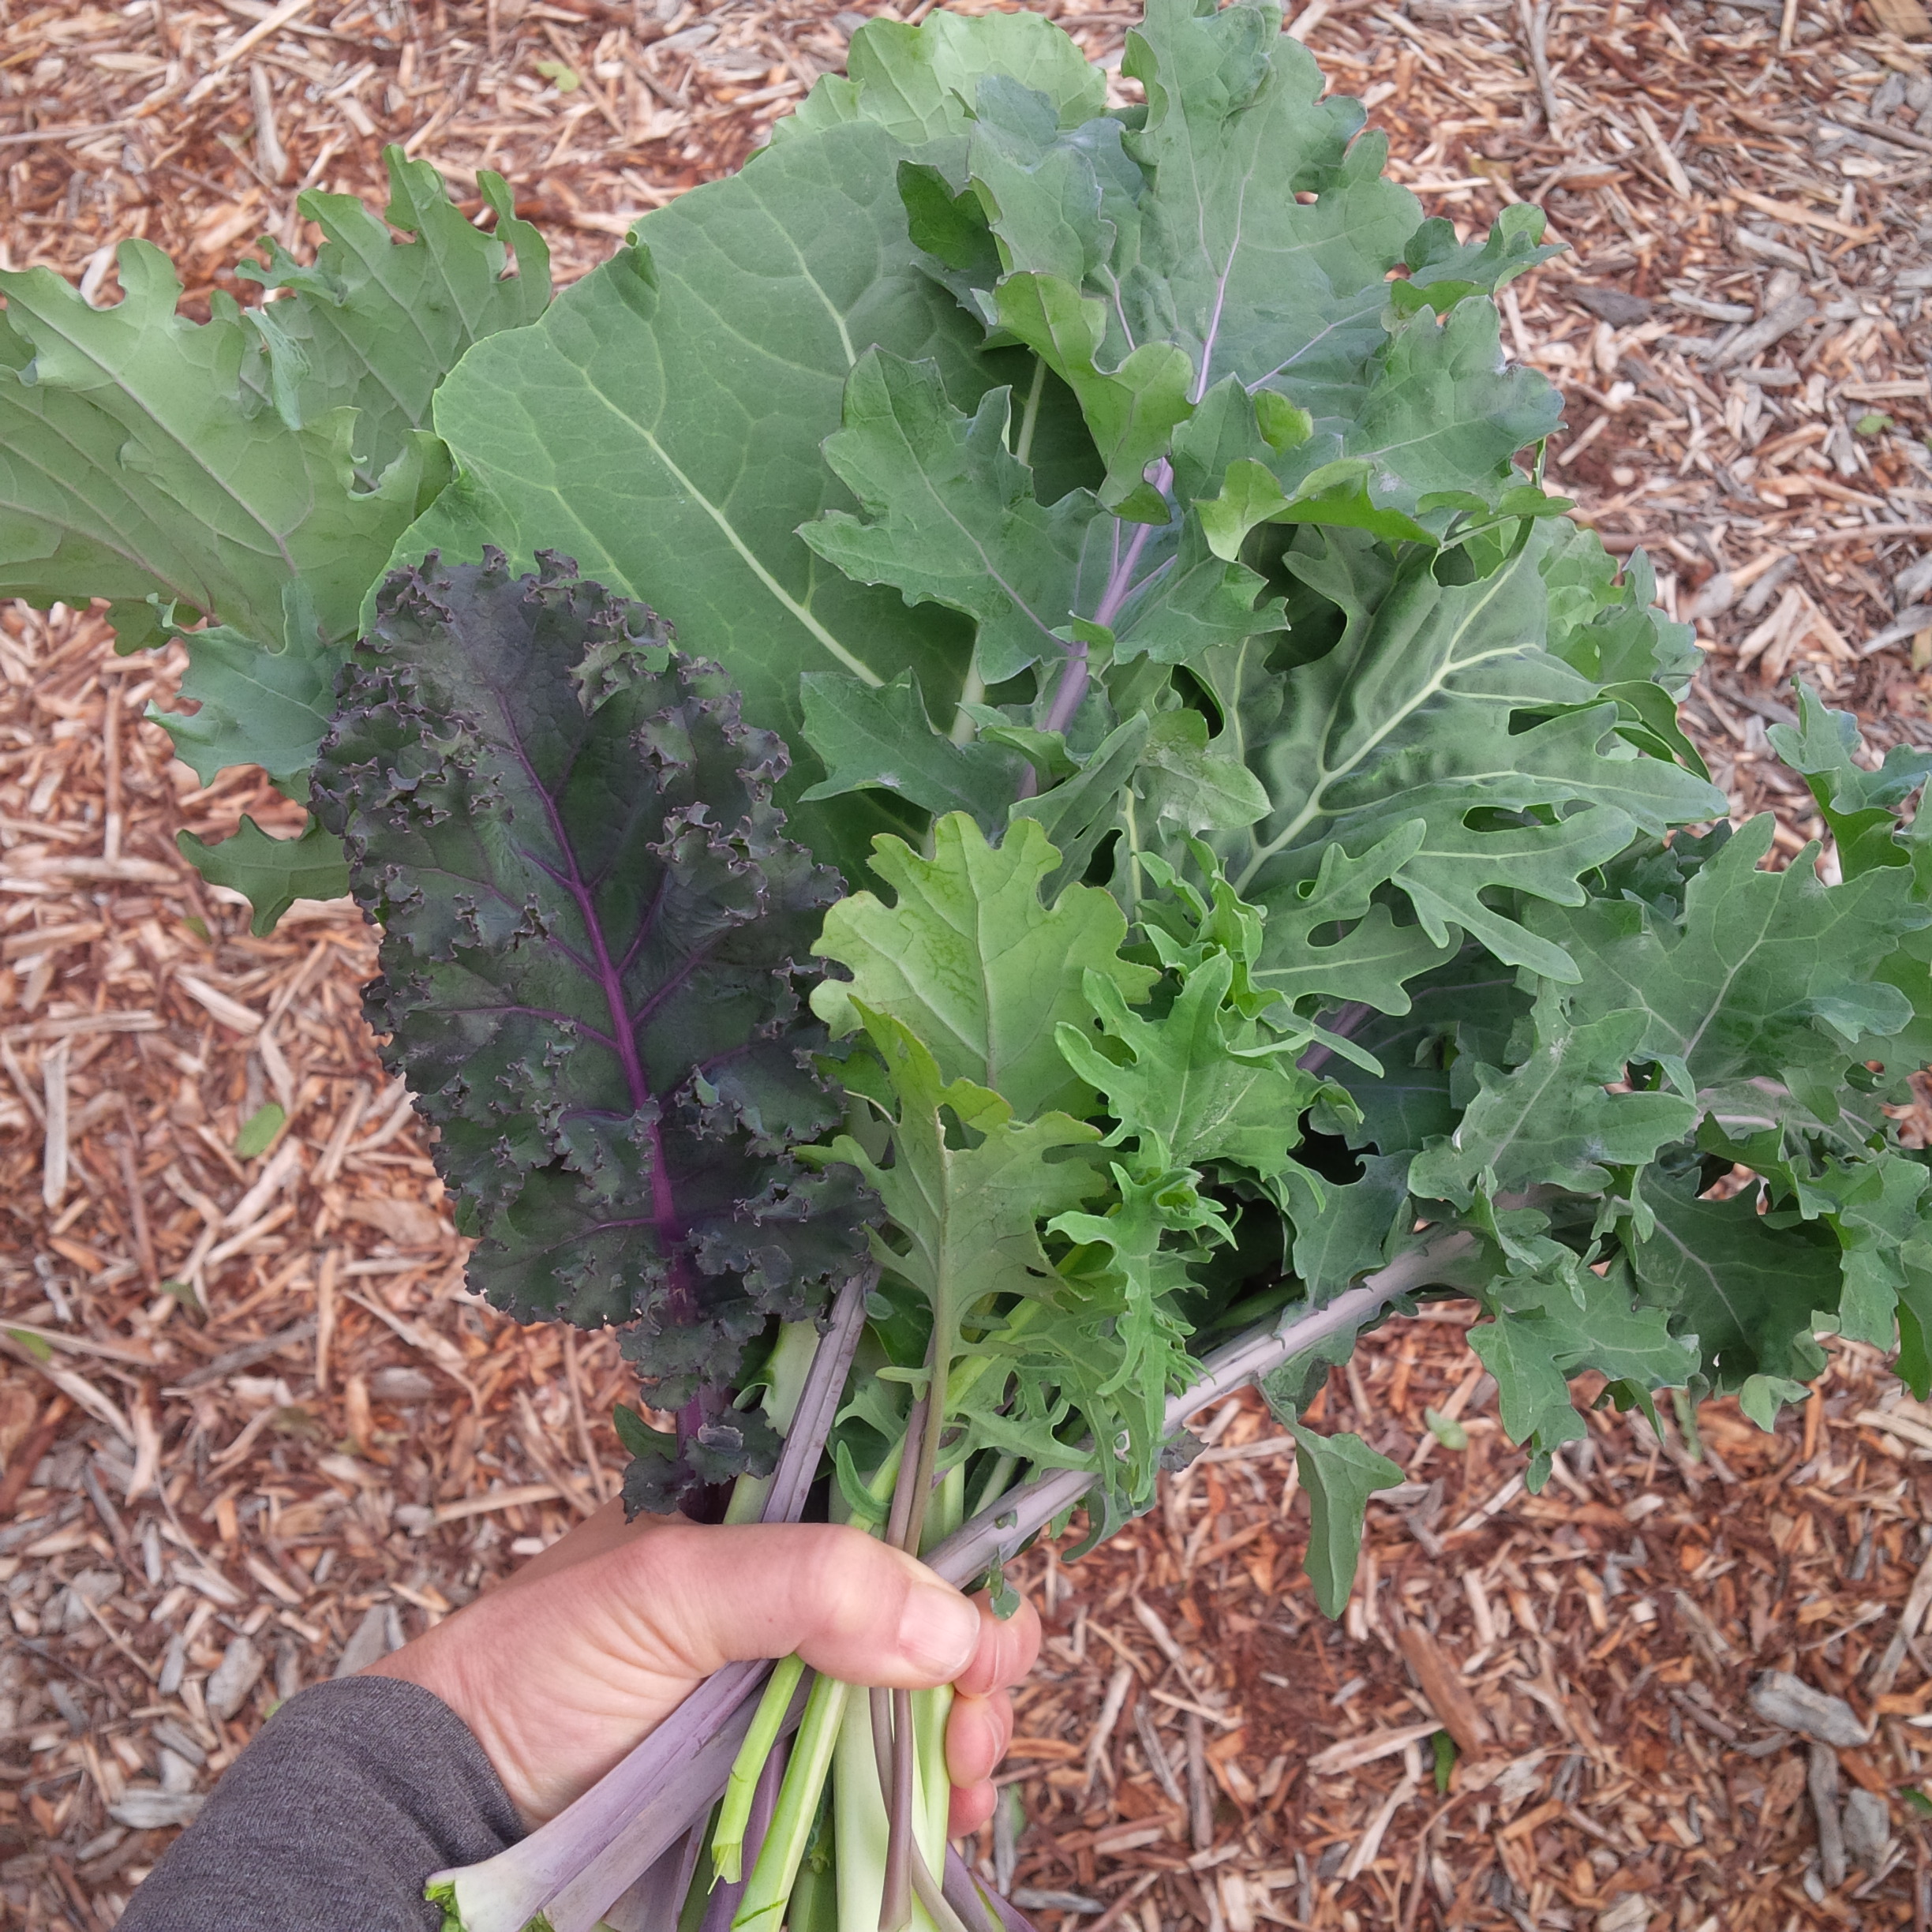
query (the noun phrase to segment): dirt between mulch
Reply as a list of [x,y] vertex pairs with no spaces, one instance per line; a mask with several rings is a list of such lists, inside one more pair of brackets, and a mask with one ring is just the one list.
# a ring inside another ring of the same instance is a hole
[[[200,787],[142,713],[173,691],[179,656],[116,660],[97,617],[0,609],[0,1901],[12,1923],[103,1927],[279,1697],[371,1658],[457,1607],[612,1492],[621,1459],[606,1418],[631,1384],[611,1340],[516,1327],[473,1300],[414,1116],[378,1068],[357,1008],[373,948],[351,909],[307,904],[267,941],[178,861],[174,833],[293,824],[293,810],[247,771]],[[1702,1446],[1601,1415],[1534,1499],[1453,1319],[1391,1326],[1330,1380],[1326,1413],[1405,1464],[1411,1485],[1370,1508],[1365,1559],[1344,1619],[1320,1619],[1298,1568],[1306,1519],[1275,1425],[1250,1398],[1200,1420],[1214,1444],[1144,1520],[1080,1563],[1028,1559],[1050,1632],[1005,1773],[1017,1797],[976,1849],[1051,1932],[1509,1926],[1630,1932],[1932,1923],[1924,1825],[1932,1670],[1917,1633],[1932,1595],[1931,1424],[1869,1352],[1839,1344],[1810,1402],[1765,1437],[1722,1402],[1698,1411]],[[1618,552],[1649,546],[1663,600],[1707,647],[1688,721],[1738,813],[1774,809],[1786,857],[1818,829],[1808,796],[1767,754],[1795,672],[1863,717],[1875,744],[1932,742],[1932,460],[1926,456],[1932,37],[1919,1],[1311,0],[1294,28],[1391,140],[1393,172],[1465,231],[1520,198],[1541,202],[1571,252],[1507,291],[1506,339],[1568,399],[1550,473]],[[0,1],[0,263],[47,263],[114,300],[113,243],[141,234],[175,257],[198,316],[257,232],[305,252],[301,186],[380,197],[383,140],[432,159],[471,213],[476,165],[499,167],[551,236],[564,281],[594,264],[639,213],[739,160],[843,49],[865,8],[680,0],[328,0],[275,17],[258,0],[152,0],[125,9]],[[1768,1668],[1848,1699],[1871,1741],[1835,1754],[1838,1786],[1881,1797],[1888,1825],[1839,1873],[1822,1854],[1805,1743],[1753,1716],[1747,1689]],[[1114,67],[1135,8],[1046,8]],[[245,1158],[237,1136],[270,1099],[289,1115],[278,1140]]]

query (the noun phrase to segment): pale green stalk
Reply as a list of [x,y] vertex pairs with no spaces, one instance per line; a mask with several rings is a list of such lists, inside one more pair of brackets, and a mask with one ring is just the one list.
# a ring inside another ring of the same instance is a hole
[[805,1667],[796,1654],[777,1661],[749,1731],[733,1764],[710,1844],[716,1881],[736,1884],[742,1877],[743,1842],[755,1792],[766,1762],[777,1741],[783,1721]]
[[[833,1791],[838,1932],[878,1932],[889,1831],[867,1705],[863,1697],[855,1697],[848,1704],[837,1744]],[[915,1898],[909,1932],[939,1932],[933,1919]],[[915,1803],[922,1852],[925,1850],[925,1814]]]
[[938,1879],[943,1877],[952,1788],[945,1764],[945,1732],[954,1697],[953,1686],[946,1684],[913,1694],[915,1780],[915,1812],[918,1844],[928,1871]]
[[[768,1369],[769,1377],[761,1405],[774,1428],[783,1436],[791,1428],[819,1339],[816,1324],[807,1320],[782,1324]],[[759,1521],[773,1478],[746,1476],[736,1479],[724,1519],[729,1525]]]
[[777,1932],[807,1844],[826,1778],[832,1764],[850,1697],[848,1685],[820,1675],[809,1694],[771,1825],[733,1924],[734,1932]]
[[1011,1481],[1017,1466],[1017,1458],[1011,1454],[1000,1454],[993,1463],[969,1513],[976,1515],[1003,1493]]

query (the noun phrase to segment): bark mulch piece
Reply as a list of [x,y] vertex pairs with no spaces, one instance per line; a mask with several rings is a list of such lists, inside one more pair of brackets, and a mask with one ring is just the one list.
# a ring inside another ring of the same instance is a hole
[[[612,1491],[621,1458],[607,1416],[632,1386],[610,1339],[519,1327],[474,1301],[414,1117],[377,1067],[356,1002],[373,948],[351,908],[305,904],[266,941],[176,857],[174,833],[294,826],[294,808],[244,771],[201,788],[141,713],[174,687],[178,657],[115,659],[98,616],[0,612],[0,1899],[24,1924],[103,1926],[279,1696],[373,1657],[466,1600]],[[1080,1563],[1027,1559],[1051,1634],[1006,1769],[1012,1801],[979,1848],[1050,1932],[1511,1926],[1687,1932],[1932,1923],[1921,1739],[1932,1724],[1932,1661],[1919,1635],[1932,1594],[1932,1425],[1870,1351],[1840,1343],[1811,1402],[1767,1437],[1721,1402],[1649,1425],[1600,1414],[1533,1499],[1455,1317],[1391,1327],[1331,1377],[1323,1415],[1404,1462],[1410,1485],[1372,1507],[1361,1574],[1339,1625],[1318,1618],[1298,1568],[1306,1519],[1276,1424],[1249,1397],[1200,1419],[1213,1445],[1141,1522]],[[1790,717],[1794,673],[1859,715],[1874,743],[1932,743],[1932,465],[1926,453],[1932,339],[1932,24],[1916,0],[1309,0],[1294,26],[1390,138],[1397,174],[1464,229],[1533,199],[1571,250],[1507,293],[1507,333],[1569,401],[1549,473],[1619,553],[1646,546],[1664,601],[1708,646],[1690,720],[1735,811],[1775,810],[1787,859],[1819,831],[1807,793],[1773,766],[1765,727]],[[127,8],[0,2],[0,263],[50,264],[114,300],[114,244],[140,234],[175,257],[198,315],[257,234],[305,252],[300,188],[381,197],[383,141],[433,161],[472,214],[477,166],[500,169],[551,238],[564,281],[601,260],[638,214],[743,159],[872,9],[756,0],[152,0]],[[1847,1700],[1866,1744],[1818,1747],[1758,1717],[1747,1694],[1766,1669]],[[1114,66],[1136,7],[1046,8]]]

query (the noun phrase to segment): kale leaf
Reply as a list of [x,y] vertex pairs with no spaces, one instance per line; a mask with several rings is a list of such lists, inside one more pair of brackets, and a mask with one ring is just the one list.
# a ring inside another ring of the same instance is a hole
[[789,1150],[832,1128],[841,1110],[810,1065],[823,1035],[802,1005],[802,963],[840,882],[789,839],[769,796],[788,762],[781,741],[746,724],[715,668],[679,653],[655,613],[578,578],[567,560],[548,556],[538,575],[513,578],[499,552],[479,566],[425,563],[386,581],[372,632],[352,655],[316,772],[317,811],[349,850],[356,897],[384,934],[367,1014],[436,1135],[436,1159],[464,1230],[478,1237],[471,1279],[494,1303],[521,1318],[621,1324],[658,1406],[690,1404],[685,1466],[663,1472],[653,1495],[754,1468],[773,1445],[750,1417],[723,1412],[746,1345],[770,1320],[809,1315],[864,1252],[864,1198],[844,1170],[823,1178],[797,1167]]

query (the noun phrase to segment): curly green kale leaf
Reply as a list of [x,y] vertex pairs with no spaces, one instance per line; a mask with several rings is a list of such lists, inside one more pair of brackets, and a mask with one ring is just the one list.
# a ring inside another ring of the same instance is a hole
[[809,1151],[808,1158],[826,1169],[855,1169],[876,1196],[890,1222],[890,1231],[874,1236],[874,1250],[882,1267],[917,1290],[931,1312],[935,1339],[931,1358],[942,1380],[958,1349],[962,1325],[994,1297],[1035,1297],[1050,1291],[1056,1280],[1039,1236],[1040,1222],[1087,1201],[1103,1184],[1090,1161],[1078,1152],[1100,1140],[1099,1129],[1057,1111],[1023,1121],[1003,1096],[968,1079],[946,1080],[936,1058],[902,1020],[856,1001],[854,1013],[882,1066],[888,1091],[881,1106],[891,1143],[889,1164],[848,1133]]
[[1097,887],[1069,886],[1050,908],[1041,903],[1040,885],[1060,856],[1035,819],[1017,818],[999,846],[990,846],[965,814],[950,814],[934,826],[931,859],[889,837],[876,841],[872,869],[897,895],[891,907],[870,893],[858,893],[832,908],[814,950],[849,970],[851,981],[825,979],[812,993],[813,1009],[839,1035],[853,1031],[869,1007],[904,1024],[934,1057],[945,1076],[994,1088],[1024,1118],[1058,1106],[1083,1112],[1090,1092],[1061,1055],[1055,1031],[1062,1022],[1085,1023],[1088,1008],[1083,975],[1095,971],[1129,999],[1142,1000],[1155,973],[1118,957],[1126,923],[1113,897]]
[[736,698],[713,667],[679,654],[653,612],[578,579],[567,561],[549,558],[540,577],[512,578],[499,554],[481,565],[399,571],[383,588],[376,626],[346,670],[338,717],[317,764],[317,811],[349,848],[357,898],[385,934],[368,1016],[437,1133],[437,1160],[464,1227],[481,1237],[471,1266],[477,1286],[517,1316],[623,1325],[660,1406],[698,1402],[684,1433],[688,1466],[665,1476],[717,1480],[759,1446],[716,1397],[769,1317],[801,1318],[864,1252],[860,1199],[846,1178],[806,1174],[788,1154],[840,1118],[808,1061],[822,1035],[802,1011],[800,963],[838,880],[786,838],[769,793],[787,764],[782,742],[741,723]]
[[[1479,940],[1498,960],[1572,983],[1579,968],[1559,943],[1492,902],[1498,887],[1531,900],[1581,904],[1581,876],[1623,850],[1635,833],[1722,811],[1722,794],[1676,765],[1640,754],[1616,733],[1617,712],[1585,677],[1546,650],[1546,593],[1527,546],[1485,578],[1464,585],[1438,582],[1426,550],[1411,547],[1398,562],[1359,533],[1326,531],[1320,553],[1291,552],[1290,567],[1343,615],[1342,636],[1324,656],[1275,678],[1254,654],[1221,654],[1207,667],[1218,700],[1271,796],[1271,812],[1244,835],[1211,837],[1237,891],[1269,909],[1268,951],[1257,978],[1292,999],[1315,992],[1402,1009],[1402,982],[1445,958],[1462,933]],[[1416,923],[1395,925],[1381,889],[1391,885],[1408,898]],[[1315,943],[1339,920],[1349,930]]]
[[1637,1010],[1647,1017],[1633,1054],[1676,1069],[1681,1091],[1702,1092],[1735,1080],[1782,1076],[1794,1069],[1841,1069],[1864,1036],[1892,1035],[1913,1018],[1910,999],[1874,974],[1901,938],[1932,923],[1932,910],[1916,900],[1910,868],[1883,865],[1828,888],[1802,858],[1780,872],[1761,869],[1775,827],[1768,813],[1750,821],[1687,882],[1681,920],[1668,919],[1637,900],[1597,899],[1573,908],[1539,908],[1533,923],[1577,960],[1583,977],[1573,997],[1575,1016],[1586,1024],[1613,1012]]

